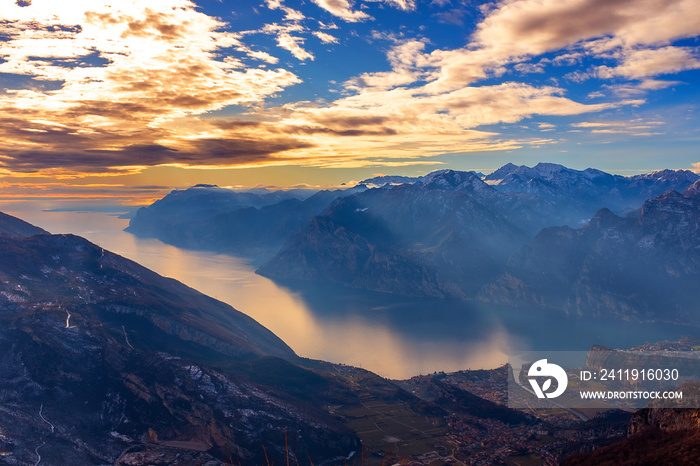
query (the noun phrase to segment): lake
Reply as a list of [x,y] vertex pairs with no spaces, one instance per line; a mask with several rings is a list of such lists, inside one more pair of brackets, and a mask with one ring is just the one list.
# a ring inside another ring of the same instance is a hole
[[362,367],[383,376],[398,379],[435,372],[498,367],[506,362],[508,353],[517,350],[587,350],[595,344],[616,348],[623,348],[653,341],[700,335],[700,328],[669,324],[629,322],[610,318],[585,318],[550,310],[519,308],[430,299],[416,299],[348,289],[339,286],[283,285],[257,275],[252,260],[213,253],[180,249],[153,239],[140,239],[123,231],[129,222],[112,214],[93,212],[45,212],[38,209],[14,211],[2,210],[54,233],[74,233],[162,274],[176,279],[202,292],[225,302],[252,317],[278,335],[301,356]]

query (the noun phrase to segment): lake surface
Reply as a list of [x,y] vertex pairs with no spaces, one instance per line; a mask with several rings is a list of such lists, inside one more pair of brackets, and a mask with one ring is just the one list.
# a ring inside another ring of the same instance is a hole
[[123,231],[129,222],[112,214],[89,212],[44,212],[37,209],[13,212],[1,205],[0,209],[54,233],[74,233],[162,274],[176,279],[204,293],[230,304],[272,330],[302,356],[362,367],[389,378],[403,378],[435,372],[496,367],[505,363],[509,352],[519,350],[587,350],[595,344],[616,348],[624,348],[648,342],[700,335],[700,328],[668,324],[628,322],[616,319],[569,316],[561,312],[528,308],[516,308],[442,300],[407,298],[330,286],[282,285],[254,273],[255,268],[249,259],[177,248],[152,239],[140,239]]

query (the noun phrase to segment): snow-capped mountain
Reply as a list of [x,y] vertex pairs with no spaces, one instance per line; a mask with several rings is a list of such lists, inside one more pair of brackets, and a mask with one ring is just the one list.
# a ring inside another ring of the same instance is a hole
[[607,173],[600,170],[589,168],[581,171],[572,169],[554,163],[540,163],[532,167],[507,164],[483,179],[498,190],[505,193],[526,193],[547,199],[566,200],[596,208],[606,207],[619,214],[624,214],[639,207],[646,199],[657,196],[670,189],[681,191],[700,178],[697,174],[686,170],[661,170],[646,174],[627,177]]

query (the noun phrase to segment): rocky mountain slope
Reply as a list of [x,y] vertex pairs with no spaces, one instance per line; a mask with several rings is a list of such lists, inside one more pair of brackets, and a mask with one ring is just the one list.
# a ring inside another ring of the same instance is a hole
[[682,193],[671,190],[660,196],[646,201],[641,209],[625,217],[620,217],[605,209],[600,210],[587,225],[578,229],[559,227],[545,229],[509,259],[504,272],[499,278],[482,290],[480,296],[485,300],[516,302],[527,301],[580,313],[596,313],[611,312],[641,318],[681,319],[687,321],[698,322],[697,303],[700,297],[697,285],[700,274],[700,182],[696,182]]
[[[0,464],[222,464],[232,458],[251,465],[265,462],[264,444],[270,458],[280,464],[285,459],[284,430],[291,432],[289,444],[298,455],[322,464],[358,448],[356,435],[309,401],[276,387],[292,371],[298,386],[313,384],[322,401],[324,393],[344,390],[331,380],[286,361],[299,361],[294,352],[271,332],[234,309],[75,236],[42,234],[28,237],[0,236],[0,373]],[[1,217],[0,225],[5,232],[18,223],[16,219]],[[264,380],[261,375],[270,372],[268,361],[281,361]]]
[[592,464],[604,466],[623,465],[690,465],[700,463],[700,411],[697,407],[700,400],[700,385],[696,383],[683,385],[684,400],[679,401],[679,408],[658,408],[653,401],[645,408],[636,412],[630,420],[627,438],[589,453],[574,455],[562,462],[562,466],[580,466]]

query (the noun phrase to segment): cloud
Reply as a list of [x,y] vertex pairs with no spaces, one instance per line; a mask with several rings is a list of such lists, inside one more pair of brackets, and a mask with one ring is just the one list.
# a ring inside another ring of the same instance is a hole
[[600,121],[587,121],[571,124],[572,127],[588,130],[593,134],[621,134],[635,136],[648,136],[665,134],[661,129],[666,123],[662,121],[645,121],[641,119],[632,119],[634,120]]
[[338,39],[332,35],[321,31],[314,31],[313,34],[321,40],[323,44],[328,44],[332,43],[337,44],[339,43]]
[[26,182],[0,182],[0,200],[5,201],[30,200],[39,200],[43,201],[52,200],[73,200],[82,202],[81,208],[86,207],[92,201],[101,201],[102,204],[106,200],[125,205],[136,204],[148,204],[162,197],[170,191],[173,187],[161,186],[128,186],[123,184],[93,183],[78,184],[71,182],[43,182],[39,180],[30,183]]
[[522,73],[545,73],[544,66],[540,63],[519,63],[514,66],[515,70]]
[[[71,128],[58,128],[37,124],[32,128],[27,128],[25,124],[17,122],[13,125],[5,118],[2,135],[11,139],[22,139],[26,143],[18,147],[4,147],[0,159],[0,169],[18,174],[27,173],[59,173],[68,178],[89,175],[111,175],[131,173],[148,166],[165,165],[194,166],[223,166],[246,165],[278,162],[277,155],[286,151],[312,148],[313,142],[286,135],[270,133],[260,139],[257,125],[233,124],[210,129],[208,137],[201,136],[185,140],[174,140],[172,145],[148,143],[154,136],[152,131],[144,130],[142,137],[144,142],[132,142],[139,140],[139,135],[132,134],[122,140],[117,140],[109,134],[76,134]],[[94,146],[105,145],[110,142],[114,144],[112,148],[95,149]]]
[[672,46],[668,46],[653,49],[649,48],[621,51],[622,63],[618,66],[612,67],[601,66],[596,69],[597,77],[604,78],[624,77],[630,79],[641,79],[658,75],[675,73],[687,70],[700,68],[700,61],[697,48]]
[[480,24],[474,37],[475,42],[501,56],[538,55],[548,51],[559,50],[582,41],[605,38],[608,48],[619,45],[631,46],[641,44],[665,44],[672,40],[695,36],[700,33],[700,24],[695,19],[700,11],[700,5],[693,0],[671,0],[660,2],[653,0],[620,0],[613,2],[605,0],[517,0],[502,3]]
[[277,9],[282,10],[285,14],[284,21],[292,21],[297,22],[305,19],[305,16],[299,11],[292,8],[288,7],[283,4],[282,0],[266,0],[266,3],[269,9],[273,10]]
[[469,15],[466,10],[461,8],[453,8],[448,10],[436,13],[433,15],[440,23],[456,25],[457,26],[464,26],[464,18]]
[[[620,78],[637,79],[652,73],[675,72],[695,65],[688,58],[691,50],[663,44],[676,39],[696,35],[700,27],[684,17],[697,10],[696,2],[684,0],[672,0],[666,4],[650,1],[623,0],[613,5],[601,0],[517,0],[500,3],[485,11],[485,17],[465,47],[451,50],[439,49],[429,51],[426,40],[386,37],[393,42],[386,55],[392,70],[363,73],[345,82],[345,88],[351,95],[320,106],[302,103],[285,106],[294,121],[304,121],[308,131],[316,132],[318,145],[314,150],[343,144],[322,140],[326,134],[354,136],[353,148],[394,153],[396,148],[408,146],[398,141],[403,137],[422,148],[424,154],[468,151],[479,140],[479,147],[526,144],[521,141],[500,142],[498,135],[477,130],[484,125],[511,124],[536,115],[579,115],[629,106],[643,105],[645,100],[633,97],[640,94],[619,95],[624,99],[587,105],[567,98],[563,88],[510,82],[493,85],[477,85],[478,81],[503,75],[508,64],[521,73],[543,72],[547,62],[557,66],[574,66],[582,63],[588,55],[618,62]],[[637,124],[624,127],[610,125],[587,129],[598,133],[613,132],[640,135],[657,132],[654,126]],[[645,78],[635,87],[647,91],[671,85],[671,81],[661,82]],[[638,30],[648,30],[675,22],[681,24],[679,28],[640,34]],[[594,68],[568,77],[581,80],[599,76]],[[561,52],[552,57],[531,64],[524,60],[550,52]],[[592,93],[588,97],[606,97],[599,91]],[[555,129],[545,125],[539,128],[545,131]],[[384,133],[384,138],[369,137]],[[458,134],[470,135],[458,140]]]
[[572,52],[566,48],[578,47],[588,54],[603,54],[616,48],[665,45],[674,40],[697,36],[700,32],[700,22],[694,21],[700,14],[700,4],[692,0],[670,0],[664,3],[653,0],[621,0],[614,2],[603,0],[516,0],[502,2],[488,12],[482,22],[478,24],[469,44],[465,48],[450,50],[436,50],[424,57],[437,72],[438,78],[431,87],[437,91],[464,86],[485,78],[510,62],[519,62],[526,58],[556,51],[565,50],[562,62],[566,64],[579,59],[578,52]]
[[371,16],[362,11],[352,9],[352,4],[347,0],[313,0],[313,3],[335,16],[347,22],[357,22],[371,19]]
[[367,0],[372,1],[385,3],[389,5],[404,11],[412,11],[416,9],[416,4],[415,0]]
[[303,61],[307,59],[314,60],[314,55],[307,51],[300,45],[304,43],[304,38],[293,36],[285,32],[280,32],[277,36],[277,42],[278,46],[289,51],[293,56],[301,61]]
[[266,62],[273,65],[279,62],[278,58],[266,52],[262,51],[255,51],[250,49],[246,47],[238,47],[237,50],[245,52],[249,57]]
[[[505,83],[492,86],[468,87],[436,95],[423,93],[423,88],[409,89],[374,90],[339,99],[329,105],[316,105],[309,103],[288,104],[284,109],[290,117],[279,121],[280,131],[303,138],[305,133],[313,136],[313,153],[320,157],[317,164],[338,166],[366,161],[370,152],[375,156],[396,157],[411,155],[423,157],[445,153],[513,149],[529,143],[527,141],[503,140],[496,133],[479,130],[481,126],[516,122],[534,115],[573,115],[610,109],[625,105],[637,105],[642,102],[637,100],[589,105],[580,104],[562,96],[562,90],[554,87],[539,88],[522,83]],[[537,145],[557,143],[552,140],[538,140]],[[306,122],[294,132],[293,125]]]
[[[551,60],[552,63],[557,66],[573,66],[581,62],[583,57],[583,53],[577,52],[571,52],[569,53],[565,53],[558,55]],[[543,59],[542,62],[546,62],[550,60]]]
[[339,28],[336,24],[332,23],[327,24],[321,21],[317,21],[319,25],[320,28],[326,30],[330,30],[339,29]]
[[[435,151],[455,152],[468,150],[446,135],[474,129],[487,125],[514,123],[534,115],[576,115],[645,104],[645,100],[637,98],[593,104],[575,102],[565,96],[565,90],[557,87],[505,82],[499,85],[477,86],[478,81],[503,75],[506,64],[515,63],[514,70],[524,73],[542,72],[545,64],[573,66],[582,62],[587,54],[621,62],[620,76],[631,79],[662,71],[673,72],[689,68],[688,51],[662,44],[675,39],[697,35],[700,26],[685,16],[698,10],[696,1],[672,0],[663,4],[653,1],[622,0],[613,4],[600,0],[517,0],[502,2],[489,10],[466,46],[460,49],[427,51],[427,44],[424,40],[387,38],[394,42],[387,53],[391,71],[363,73],[345,83],[346,90],[356,94],[322,107],[302,105],[289,106],[294,116],[338,132],[352,128],[365,128],[357,121],[373,121],[376,128],[394,129],[396,135],[387,135],[377,147],[393,147],[390,141],[394,138],[411,136],[425,141],[432,135],[442,141],[439,148],[429,143],[426,153]],[[530,57],[561,51],[556,57],[535,63],[524,62]],[[677,21],[681,27],[641,34],[639,30],[651,30]],[[646,80],[636,86],[641,89],[660,88],[664,85]],[[648,129],[638,125],[623,129],[631,134],[649,133]],[[620,127],[593,128],[597,132],[623,131]],[[579,71],[578,79],[589,79],[585,72]],[[494,136],[481,134],[483,142]],[[372,116],[374,120],[362,120],[363,115]],[[603,93],[590,95],[604,97]]]
[[280,25],[276,23],[265,24],[261,29],[238,32],[237,36],[242,37],[248,35],[261,33],[275,36],[277,44],[279,47],[288,51],[296,58],[301,61],[308,59],[314,60],[314,55],[302,47],[306,39],[297,35],[292,35],[292,33],[298,34],[307,33],[307,28],[295,21]]
[[678,81],[671,81],[648,79],[646,79],[640,82],[634,82],[610,85],[604,85],[603,87],[610,90],[616,95],[624,98],[636,96],[642,96],[647,94],[651,91],[659,90],[679,85],[684,85],[685,83]]
[[[36,83],[57,83],[50,87],[8,88],[0,97],[0,109],[6,124],[0,127],[0,167],[24,172],[65,167],[76,170],[167,163],[178,160],[184,155],[188,163],[198,163],[196,152],[187,152],[192,136],[180,121],[232,105],[256,104],[301,80],[285,69],[240,68],[240,62],[220,57],[219,50],[242,46],[238,37],[222,30],[223,23],[197,11],[194,4],[186,0],[163,0],[150,2],[90,3],[89,11],[81,10],[77,4],[59,4],[46,0],[35,0],[28,7],[9,6],[0,12],[1,33],[6,39],[0,43],[0,73],[28,77]],[[284,145],[273,142],[264,152],[272,153]],[[207,154],[201,156],[207,164]]]
[[359,90],[375,90],[390,89],[399,86],[410,85],[423,78],[428,74],[425,69],[424,52],[426,41],[412,39],[398,40],[393,37],[385,37],[395,43],[387,53],[387,58],[393,70],[386,72],[377,72],[365,73],[349,80],[345,84],[346,89]]

